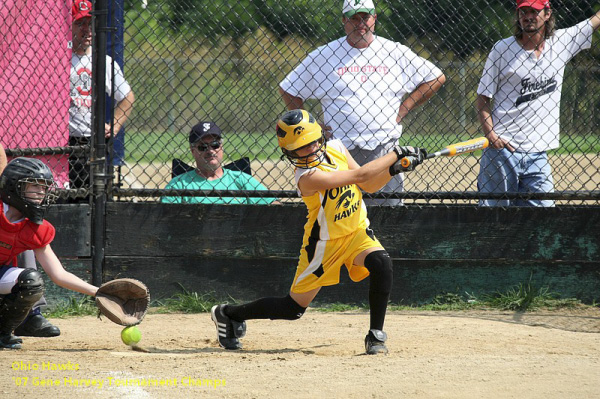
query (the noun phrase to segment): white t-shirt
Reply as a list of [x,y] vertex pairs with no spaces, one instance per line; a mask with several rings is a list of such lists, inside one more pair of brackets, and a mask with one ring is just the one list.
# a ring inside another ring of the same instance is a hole
[[591,47],[593,29],[588,19],[570,28],[557,30],[551,38],[547,39],[540,57],[536,58],[534,51],[524,50],[514,37],[501,40],[495,44],[488,57],[477,93],[493,99],[492,119],[495,133],[502,138],[508,140],[518,152],[541,152],[559,147],[559,136],[560,102],[565,65],[580,51]]
[[[91,116],[92,96],[91,92],[92,84],[92,58],[91,54],[81,56],[73,53],[70,75],[70,95],[71,99],[69,109],[69,134],[73,137],[87,137],[91,136]],[[114,97],[117,102],[122,101],[129,93],[131,89],[124,76],[119,66],[116,62],[114,65],[115,73],[115,93]],[[111,80],[112,82],[111,70],[112,58],[106,55],[106,90],[109,95],[111,94]]]
[[418,56],[407,47],[376,35],[373,42],[366,49],[358,49],[349,45],[345,36],[318,48],[312,52],[279,84],[285,92],[303,99],[320,99],[324,114],[324,123],[331,126],[335,138],[340,139],[349,150],[355,147],[372,150],[380,144],[399,139],[403,128],[396,123],[396,118],[403,96],[413,91],[418,85],[435,79],[442,75],[442,71],[430,62]]

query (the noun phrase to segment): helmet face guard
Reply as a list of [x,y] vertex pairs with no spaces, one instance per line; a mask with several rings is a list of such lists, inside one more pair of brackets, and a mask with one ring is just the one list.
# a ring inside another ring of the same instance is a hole
[[57,198],[56,191],[56,185],[53,179],[27,178],[18,181],[17,188],[20,194],[19,195],[25,205],[25,211],[21,212],[36,224],[41,224],[44,218],[45,213],[47,209]]
[[[307,155],[303,156],[297,155],[297,150],[289,151],[283,148],[282,149],[283,154],[280,159],[287,158],[292,165],[299,168],[308,169],[316,167],[320,165],[325,159],[326,140],[323,137],[316,141],[319,145],[317,149],[313,152]],[[316,142],[314,142],[307,145],[311,145]]]
[[42,224],[45,213],[49,205],[55,201],[56,197],[56,186],[51,171],[46,164],[37,159],[20,157],[13,160],[7,165],[0,178],[0,196],[4,202],[20,211],[26,217],[36,224]]
[[[325,158],[326,140],[322,133],[321,127],[312,115],[304,110],[299,109],[286,112],[277,122],[276,131],[279,145],[283,153],[282,158],[286,157],[294,166],[302,168],[313,168],[321,164]],[[319,142],[319,148],[315,151],[307,155],[298,156],[297,151],[314,143]]]

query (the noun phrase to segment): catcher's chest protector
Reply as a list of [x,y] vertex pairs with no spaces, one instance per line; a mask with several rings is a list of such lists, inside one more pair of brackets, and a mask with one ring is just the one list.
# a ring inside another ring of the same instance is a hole
[[44,221],[42,225],[38,225],[26,219],[16,223],[11,223],[7,220],[2,208],[0,205],[0,265],[16,264],[14,262],[17,255],[27,250],[41,248],[49,244],[53,239],[55,235],[55,229],[49,222]]

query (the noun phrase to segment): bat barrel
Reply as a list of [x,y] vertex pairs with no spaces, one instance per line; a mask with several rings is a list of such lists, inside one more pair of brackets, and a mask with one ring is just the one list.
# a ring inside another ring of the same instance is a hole
[[486,148],[489,144],[488,140],[484,137],[478,138],[459,143],[446,147],[451,150],[449,155],[453,155],[472,152],[478,150]]
[[486,148],[488,147],[489,143],[488,139],[484,137],[481,137],[450,145],[441,150],[427,155],[426,159],[429,159],[441,156],[452,156],[471,152]]

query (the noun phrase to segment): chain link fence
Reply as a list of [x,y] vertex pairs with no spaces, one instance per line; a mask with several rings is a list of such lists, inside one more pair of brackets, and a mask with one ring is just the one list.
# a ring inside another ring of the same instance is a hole
[[[341,1],[200,1],[108,0],[107,29],[102,26],[91,29],[94,38],[106,31],[108,61],[106,84],[93,86],[92,72],[106,59],[100,55],[89,68],[81,66],[82,61],[66,43],[76,41],[71,1],[34,2],[29,10],[6,1],[0,7],[4,20],[2,69],[0,83],[1,140],[9,155],[43,155],[53,167],[61,186],[84,201],[95,179],[108,179],[109,198],[122,201],[160,201],[162,197],[219,198],[277,198],[279,202],[298,202],[293,181],[293,169],[281,158],[274,131],[275,121],[286,109],[278,86],[313,50],[345,36]],[[435,0],[430,2],[381,0],[376,2],[377,17],[374,30],[378,36],[401,43],[442,70],[447,80],[440,90],[402,120],[402,134],[397,143],[436,151],[448,145],[483,135],[476,107],[478,86],[494,42],[512,36],[516,18],[514,1],[490,1],[484,6],[464,1]],[[576,55],[566,66],[560,106],[560,145],[548,152],[555,188],[551,194],[487,194],[487,198],[551,199],[562,205],[597,205],[600,198],[600,79],[598,33],[594,33],[591,48]],[[477,186],[482,151],[466,155],[431,159],[405,176],[404,191],[392,194],[410,204],[476,204],[482,196]],[[237,183],[207,191],[164,190],[175,175],[197,167],[189,139],[190,129],[200,121],[217,124],[222,132],[223,165],[248,160],[242,169],[256,181],[258,192]],[[552,2],[558,29],[570,27],[592,16],[600,4],[564,0]],[[90,182],[68,162],[69,154],[85,154],[83,170],[95,162],[105,163],[105,173],[92,176]],[[329,123],[329,117],[318,99],[306,99],[305,106],[320,122]],[[94,106],[105,93],[109,95],[106,108],[115,110],[96,124],[90,115],[99,112]],[[74,140],[73,113],[88,121],[91,135],[80,134]],[[132,103],[133,111],[118,109],[125,98]],[[334,130],[334,138],[344,139],[346,131]],[[57,16],[45,21],[35,15]],[[96,139],[107,132],[107,142]],[[557,104],[547,104],[550,109],[558,109]]]

